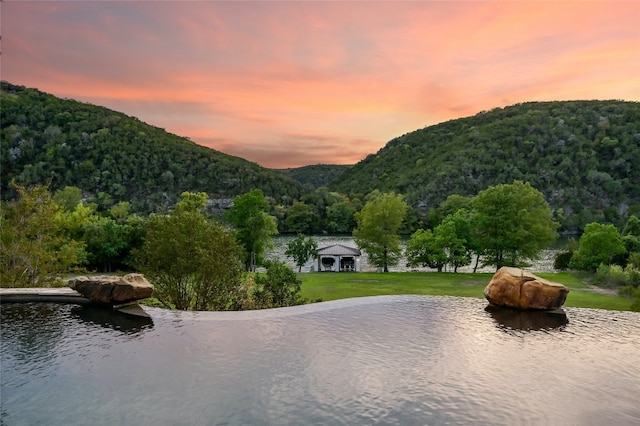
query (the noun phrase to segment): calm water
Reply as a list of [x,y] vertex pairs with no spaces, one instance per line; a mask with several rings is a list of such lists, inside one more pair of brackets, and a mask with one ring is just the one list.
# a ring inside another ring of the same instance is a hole
[[70,305],[2,304],[1,388],[2,422],[8,425],[229,425],[310,424],[329,425],[498,424],[567,425],[640,424],[640,313],[565,308],[566,316],[547,314],[530,315],[485,310],[486,302],[479,299],[419,296],[386,296],[354,299],[264,311],[219,313],[183,313],[147,308],[153,319],[143,319]]

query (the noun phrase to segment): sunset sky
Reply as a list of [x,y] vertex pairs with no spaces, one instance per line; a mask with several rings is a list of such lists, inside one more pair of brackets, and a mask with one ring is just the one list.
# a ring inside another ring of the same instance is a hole
[[528,101],[587,99],[616,99],[640,101],[640,1],[517,1],[311,2],[119,1],[7,1],[1,3],[2,45],[1,78],[12,83],[118,110],[195,142],[275,169],[320,163],[351,164],[380,149],[393,138],[416,129],[490,109]]

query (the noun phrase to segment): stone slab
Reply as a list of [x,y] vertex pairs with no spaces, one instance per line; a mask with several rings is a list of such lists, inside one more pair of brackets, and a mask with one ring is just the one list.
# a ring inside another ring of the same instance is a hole
[[[31,303],[35,302],[44,303],[57,303],[86,305],[92,303],[90,300],[84,297],[78,292],[68,287],[62,287],[60,288],[0,288],[0,303]],[[113,309],[126,314],[150,318],[150,316],[136,301],[112,306]]]
[[17,303],[40,302],[69,303],[82,304],[86,304],[90,303],[89,299],[82,296],[79,292],[67,287],[59,288],[0,288],[0,303]]

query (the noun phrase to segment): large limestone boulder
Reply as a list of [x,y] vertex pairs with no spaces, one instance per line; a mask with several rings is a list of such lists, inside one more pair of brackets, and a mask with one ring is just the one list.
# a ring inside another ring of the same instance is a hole
[[128,274],[122,277],[116,276],[80,276],[69,280],[69,287],[75,290],[91,301],[100,303],[121,304],[143,299],[151,296],[154,288],[146,279],[142,274]]
[[501,267],[494,275],[484,291],[484,295],[492,305],[510,307],[520,309],[535,309],[550,310],[560,308],[566,300],[569,289],[564,285],[546,280],[535,275],[530,272],[518,268],[506,267]]

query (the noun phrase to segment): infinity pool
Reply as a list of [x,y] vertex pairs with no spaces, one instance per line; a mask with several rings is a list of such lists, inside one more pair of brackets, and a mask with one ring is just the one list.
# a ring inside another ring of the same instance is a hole
[[484,299],[420,296],[383,296],[321,303],[296,307],[253,312],[187,313],[145,308],[152,318],[142,318],[77,306],[48,304],[2,304],[1,417],[5,425],[256,425],[307,424],[330,425],[549,424],[612,425],[640,424],[640,313],[565,308],[566,314],[522,314],[506,311],[487,311]]

